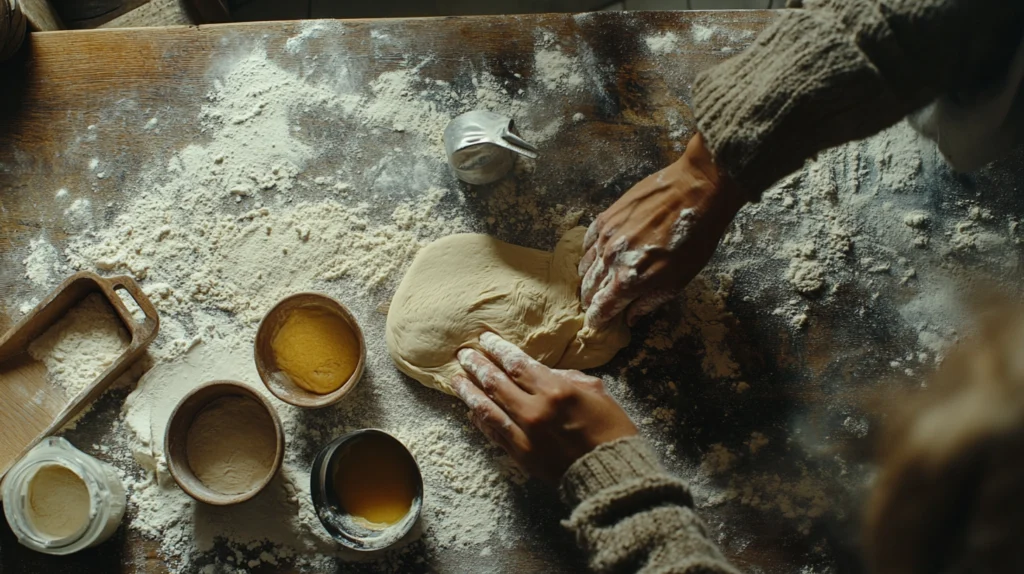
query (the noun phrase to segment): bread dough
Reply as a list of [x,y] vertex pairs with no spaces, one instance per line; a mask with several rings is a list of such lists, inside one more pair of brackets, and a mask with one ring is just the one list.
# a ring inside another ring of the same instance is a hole
[[425,247],[416,257],[393,298],[387,318],[386,337],[389,353],[400,370],[427,386],[452,394],[450,379],[462,371],[455,357],[461,347],[479,348],[478,336],[489,329],[522,348],[528,354],[548,366],[569,369],[587,369],[606,363],[629,342],[629,331],[621,317],[601,331],[583,329],[584,314],[579,297],[580,280],[577,269],[581,257],[585,228],[578,227],[566,232],[552,253],[509,244],[483,234],[459,234],[442,238]]

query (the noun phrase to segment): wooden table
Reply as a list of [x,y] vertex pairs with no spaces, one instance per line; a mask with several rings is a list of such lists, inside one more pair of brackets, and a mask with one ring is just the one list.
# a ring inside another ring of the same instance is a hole
[[[695,126],[688,102],[694,76],[748,44],[774,17],[769,11],[723,13],[615,13],[363,21],[343,22],[344,34],[316,40],[303,53],[283,49],[286,40],[302,32],[301,22],[238,24],[192,28],[142,29],[34,34],[23,58],[0,69],[5,86],[0,105],[0,309],[0,329],[8,326],[20,303],[37,290],[21,273],[30,242],[44,232],[59,248],[69,236],[62,206],[51,199],[58,188],[88,187],[82,166],[89,160],[74,138],[99,120],[141,126],[149,109],[160,109],[174,127],[143,137],[131,130],[111,131],[87,151],[112,160],[111,177],[95,190],[98,217],[109,217],[125,199],[120,188],[147,159],[185,147],[196,134],[195,119],[203,97],[213,84],[216,64],[241,49],[262,42],[273,62],[294,71],[317,50],[342,50],[371,77],[418,62],[434,77],[456,81],[469,70],[486,70],[515,89],[530,80],[537,33],[544,31],[569,54],[587,54],[601,81],[599,97],[564,94],[588,119],[577,127],[563,129],[542,147],[543,157],[526,186],[552,187],[593,215],[641,178],[673,160]],[[793,337],[773,319],[749,288],[744,269],[734,269],[737,283],[720,322],[745,378],[720,381],[706,375],[699,362],[700,342],[685,340],[639,366],[638,353],[648,327],[637,329],[636,343],[604,371],[627,380],[643,410],[659,404],[673,406],[679,414],[665,433],[674,445],[671,467],[690,475],[717,442],[738,446],[754,431],[763,431],[772,442],[744,473],[790,479],[811,472],[822,485],[832,510],[794,522],[779,512],[736,501],[701,508],[726,553],[739,566],[753,572],[859,572],[856,544],[859,510],[874,433],[842,433],[844,420],[876,420],[861,403],[874,392],[868,382],[889,375],[890,355],[911,348],[913,333],[887,324],[879,310],[851,318],[868,293],[840,293],[813,305],[822,310],[808,331]],[[530,572],[579,570],[583,564],[570,539],[558,530],[556,511],[534,513],[536,534],[501,557],[442,555],[406,565],[407,571],[473,571]],[[152,543],[123,528],[114,541],[72,557],[58,559],[34,554],[17,545],[6,525],[0,528],[0,572],[131,572],[163,570]],[[70,434],[81,444],[91,445],[116,416],[123,394],[104,397],[91,424]],[[543,246],[551,237],[518,236],[500,223],[479,227],[508,240]],[[554,498],[540,486],[527,487],[521,505],[554,504]],[[674,48],[656,54],[645,40],[666,33],[676,33]],[[998,188],[999,176],[962,182],[962,189]],[[747,230],[747,236],[771,233],[775,223],[765,220]],[[996,174],[1018,174],[1019,155]],[[721,253],[713,269],[729,268],[731,255]],[[364,169],[375,164],[373,144],[368,144]],[[671,393],[655,381],[677,380]],[[751,385],[747,393],[736,392],[740,381]],[[901,294],[886,292],[881,299],[895,301]],[[314,126],[331,134],[332,124]],[[398,37],[400,45],[379,40]],[[449,174],[448,186],[461,187]]]

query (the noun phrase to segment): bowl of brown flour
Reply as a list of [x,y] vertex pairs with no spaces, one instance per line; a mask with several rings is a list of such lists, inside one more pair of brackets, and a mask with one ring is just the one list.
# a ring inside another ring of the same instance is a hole
[[189,495],[199,501],[214,505],[231,505],[250,499],[262,490],[275,476],[281,465],[284,452],[284,435],[278,415],[267,399],[245,384],[233,381],[213,381],[199,386],[183,398],[172,412],[165,436],[165,451],[170,472],[176,483]]

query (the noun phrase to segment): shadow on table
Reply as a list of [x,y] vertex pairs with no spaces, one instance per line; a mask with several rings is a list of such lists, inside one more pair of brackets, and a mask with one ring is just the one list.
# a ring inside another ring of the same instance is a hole
[[31,79],[32,68],[29,64],[31,50],[32,34],[26,34],[26,39],[20,51],[8,61],[0,63],[0,82],[5,86],[0,91],[0,118],[0,140],[5,139],[11,134],[19,133],[24,115],[20,111],[26,100],[26,96]]
[[53,556],[32,551],[18,544],[16,537],[5,520],[0,520],[0,547],[5,550],[0,553],[0,572],[7,574],[35,574],[43,572],[55,574],[71,574],[83,572],[82,564],[88,564],[92,572],[120,572],[123,565],[131,560],[127,551],[130,548],[123,525],[111,539],[93,548],[87,549],[68,556]]

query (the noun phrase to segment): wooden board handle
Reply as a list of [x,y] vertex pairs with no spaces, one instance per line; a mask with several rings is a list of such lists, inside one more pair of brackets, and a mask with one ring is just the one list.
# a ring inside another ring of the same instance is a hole
[[[131,346],[135,346],[143,341],[151,341],[151,336],[159,327],[159,316],[154,306],[132,277],[126,276],[100,278],[97,281],[107,294],[108,298],[115,307],[132,336]],[[124,289],[132,298],[144,314],[145,319],[140,323],[135,318],[116,291],[119,287]]]

